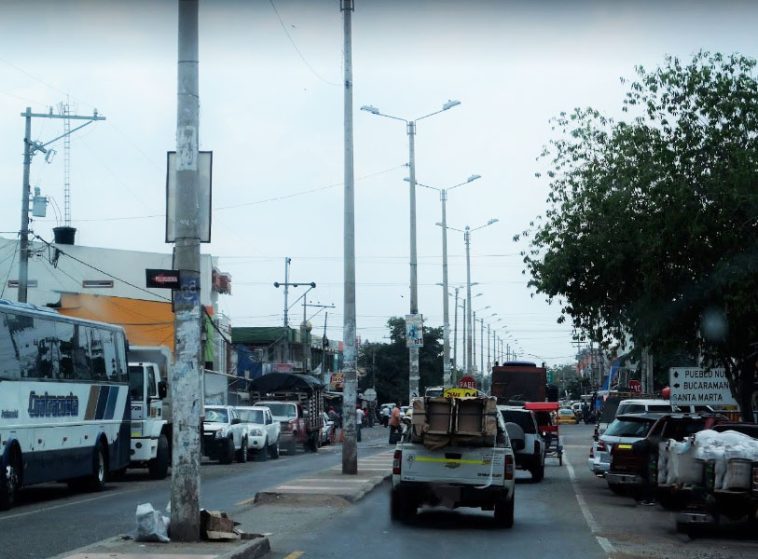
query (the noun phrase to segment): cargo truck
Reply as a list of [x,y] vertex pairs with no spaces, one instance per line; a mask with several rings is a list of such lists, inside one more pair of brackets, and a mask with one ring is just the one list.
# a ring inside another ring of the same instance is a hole
[[499,405],[520,405],[526,402],[544,402],[547,398],[547,375],[545,367],[538,367],[535,363],[523,361],[511,361],[492,367],[491,395],[496,397]]

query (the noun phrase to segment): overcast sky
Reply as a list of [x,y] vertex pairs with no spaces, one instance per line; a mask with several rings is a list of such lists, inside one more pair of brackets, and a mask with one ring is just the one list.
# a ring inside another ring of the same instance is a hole
[[[482,179],[449,193],[448,222],[452,227],[478,226],[495,217],[500,222],[472,234],[472,281],[478,282],[475,303],[496,327],[506,326],[528,357],[553,363],[572,361],[571,327],[556,324],[558,308],[530,295],[517,244],[511,238],[545,209],[547,183],[533,175],[542,165],[535,159],[551,137],[549,118],[578,106],[591,106],[618,117],[624,91],[618,78],[633,76],[633,65],[656,66],[667,53],[687,58],[699,49],[756,55],[756,9],[751,2],[484,1],[357,0],[353,21],[358,333],[363,340],[383,341],[386,319],[409,311],[409,255],[407,169],[408,147],[404,124],[357,110],[363,104],[375,105],[386,113],[412,119],[440,108],[450,98],[462,105],[418,123],[416,143],[417,181],[444,188],[479,173]],[[238,325],[280,325],[283,295],[271,283],[283,280],[285,255],[292,258],[291,280],[318,283],[307,300],[337,306],[329,315],[329,337],[341,339],[342,313],[343,131],[342,26],[338,0],[200,0],[200,148],[214,151],[213,242],[202,249],[220,258],[220,267],[233,275],[233,296],[222,297],[221,309]],[[72,224],[78,228],[77,244],[159,252],[171,251],[164,241],[165,151],[175,149],[177,2],[0,0],[0,229],[7,238],[18,232],[25,106],[43,113],[70,97],[73,112],[90,115],[95,108],[108,119],[74,134],[71,143]],[[437,192],[418,189],[419,309],[432,327],[442,324],[441,260],[440,203]],[[36,156],[30,180],[63,209],[63,144],[57,143],[58,154],[51,164]],[[463,234],[450,232],[450,285],[463,285],[466,279]],[[46,142],[62,132],[61,120],[34,119],[33,139]],[[49,240],[57,221],[51,208],[47,218],[33,222],[34,232]],[[312,319],[320,335],[324,312]],[[301,320],[302,306],[291,311]]]

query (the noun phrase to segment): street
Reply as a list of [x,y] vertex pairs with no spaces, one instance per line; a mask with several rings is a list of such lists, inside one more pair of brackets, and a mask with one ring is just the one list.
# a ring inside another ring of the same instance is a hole
[[[727,559],[758,555],[758,539],[741,536],[728,529],[693,540],[674,531],[674,513],[655,507],[638,505],[632,499],[611,494],[604,480],[592,476],[585,466],[593,426],[569,425],[561,427],[565,451],[563,467],[553,458],[548,458],[545,479],[540,483],[532,483],[528,473],[517,471],[516,522],[512,530],[501,530],[494,525],[492,513],[463,508],[452,511],[440,508],[421,508],[415,522],[406,526],[389,521],[390,481],[385,482],[356,504],[346,506],[316,505],[312,503],[256,506],[250,504],[257,491],[340,464],[340,445],[322,448],[317,455],[302,452],[273,461],[224,465],[205,463],[202,468],[202,507],[236,513],[258,509],[254,529],[271,535],[272,558],[279,559],[299,551],[307,558],[336,558],[349,556],[359,547],[363,555],[424,558],[438,555],[440,542],[444,542],[447,555],[474,557],[503,552],[510,545],[531,557],[575,557],[585,559],[605,557],[695,557]],[[149,481],[139,469],[118,482],[112,482],[104,493],[75,494],[59,483],[24,490],[19,506],[0,515],[4,557],[42,559],[133,530],[135,506],[146,501],[161,509],[168,500],[170,481]],[[389,449],[385,442],[388,431],[380,426],[365,430],[360,455],[369,456]]]

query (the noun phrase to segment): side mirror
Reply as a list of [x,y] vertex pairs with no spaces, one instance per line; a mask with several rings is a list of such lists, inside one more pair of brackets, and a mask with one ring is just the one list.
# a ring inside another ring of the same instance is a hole
[[308,410],[304,410],[303,413],[303,418],[307,418],[311,415],[310,414]]
[[237,425],[243,422],[241,420],[240,418],[233,418],[231,421],[231,425]]
[[158,395],[159,399],[164,399],[166,398],[168,394],[168,390],[167,383],[164,381],[159,381],[158,384]]
[[597,434],[593,434],[593,437],[592,437],[595,442],[597,442],[599,440],[599,436]]

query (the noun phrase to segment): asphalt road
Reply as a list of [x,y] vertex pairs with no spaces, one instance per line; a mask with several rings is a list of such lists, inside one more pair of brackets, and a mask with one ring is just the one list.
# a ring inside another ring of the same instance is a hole
[[[155,481],[148,479],[146,470],[130,470],[125,479],[109,483],[106,489],[99,493],[76,493],[69,490],[65,484],[49,484],[25,488],[19,496],[21,501],[13,509],[0,513],[0,558],[29,559],[42,559],[81,547],[103,539],[134,531],[134,516],[137,505],[148,502],[158,509],[163,509],[170,500],[170,479]],[[299,452],[294,456],[283,455],[277,460],[239,464],[221,465],[212,462],[204,463],[201,469],[201,507],[211,510],[223,510],[232,514],[259,491],[301,475],[327,468],[340,462],[340,446],[322,448],[317,454]],[[370,443],[362,443],[365,454],[387,449],[384,445],[370,448]],[[384,437],[383,428],[375,428],[377,435]]]

